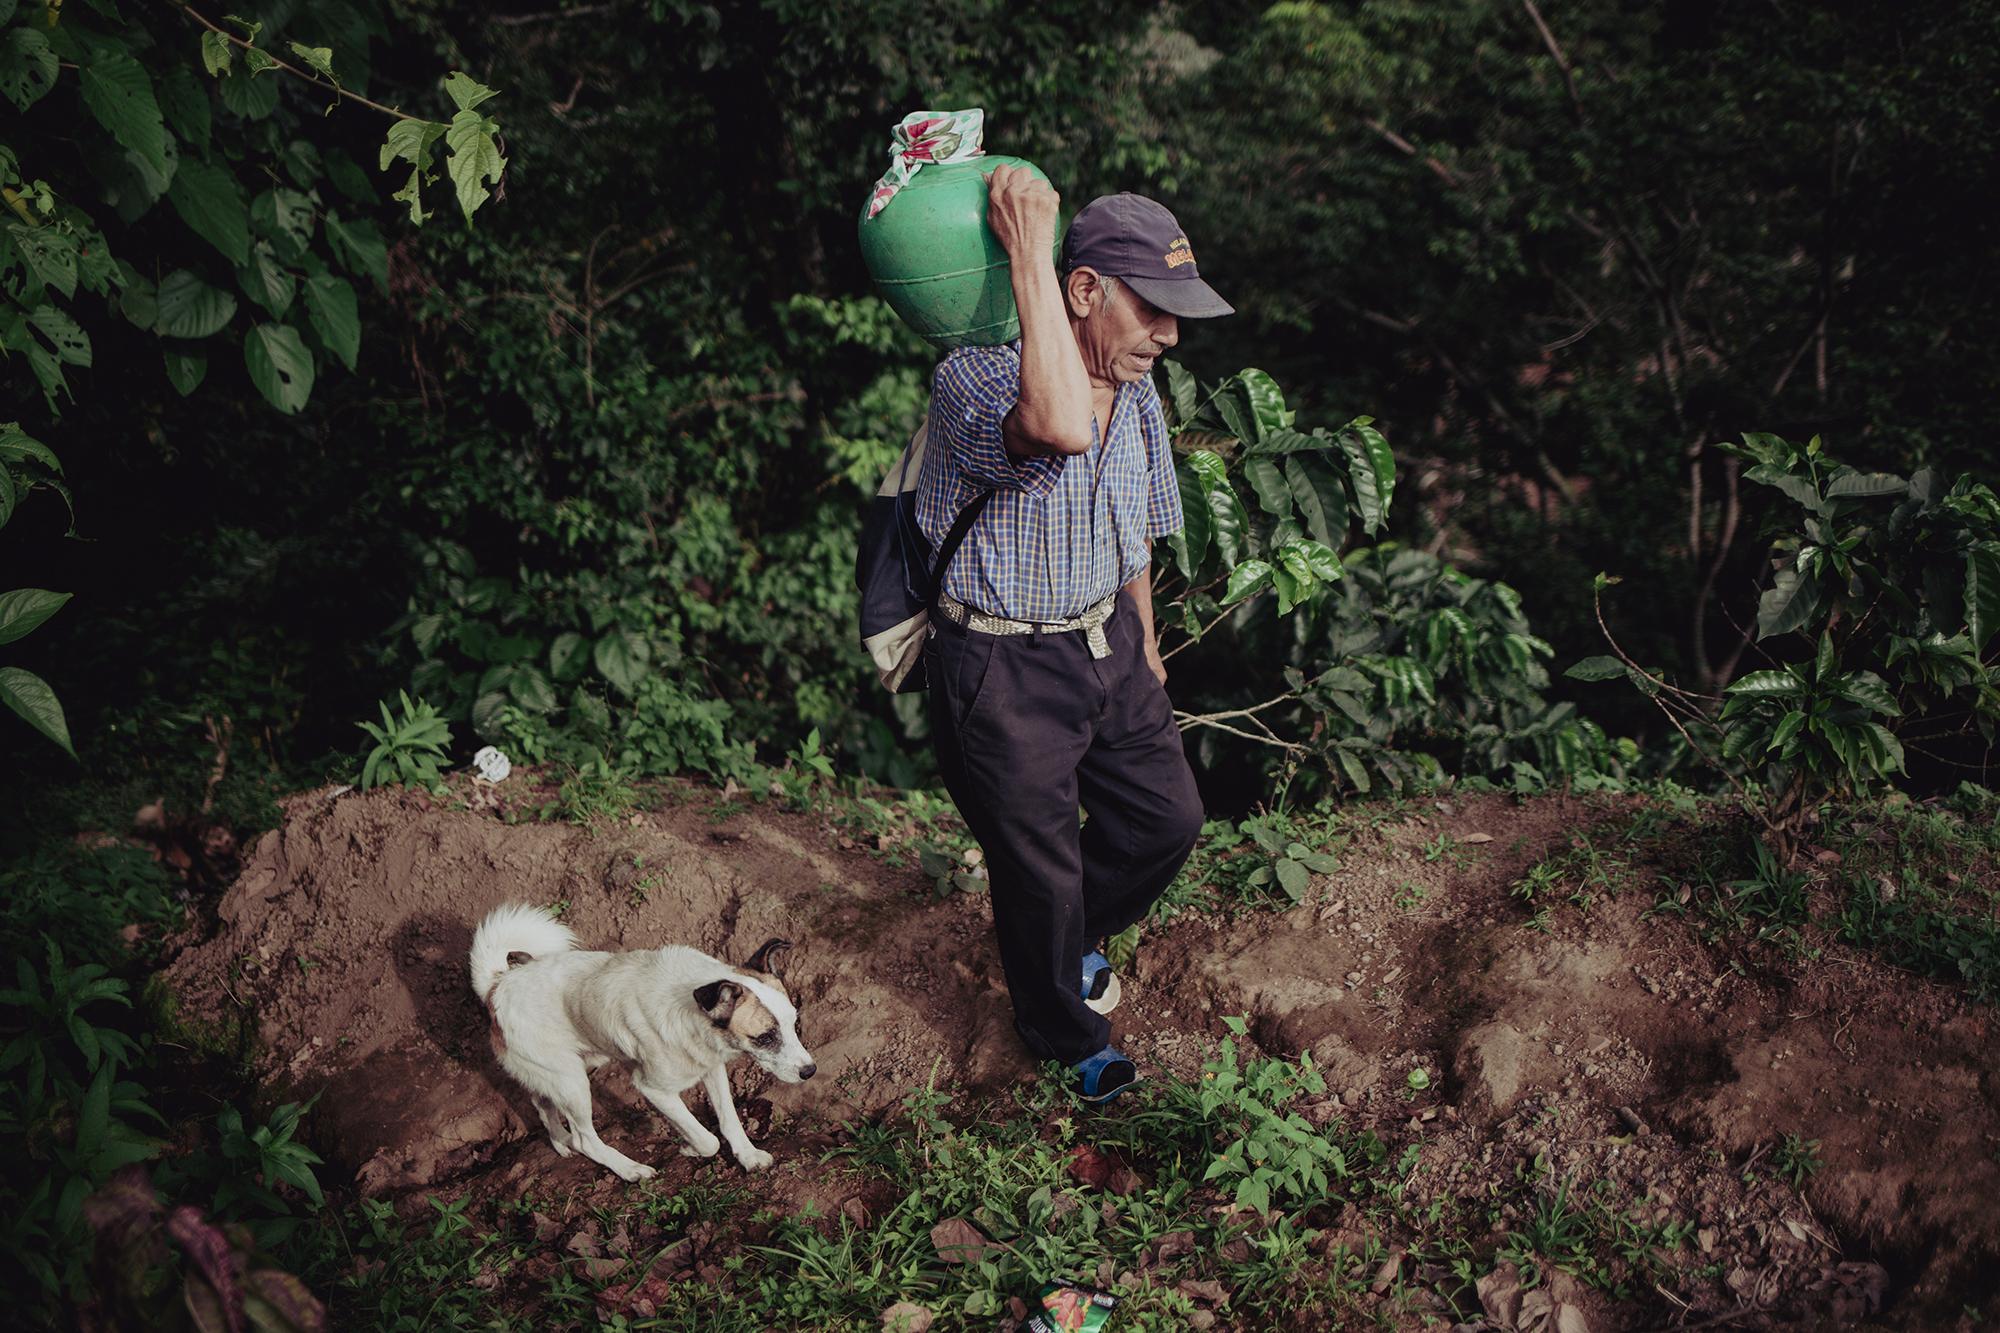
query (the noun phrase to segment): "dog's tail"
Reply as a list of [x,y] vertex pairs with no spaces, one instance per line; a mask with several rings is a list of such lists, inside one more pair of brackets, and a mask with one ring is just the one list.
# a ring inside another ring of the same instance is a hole
[[577,942],[574,934],[542,908],[525,904],[508,904],[493,910],[479,925],[473,937],[469,958],[471,987],[483,1002],[488,1000],[495,982],[509,969],[509,954],[524,953],[536,958],[575,949]]

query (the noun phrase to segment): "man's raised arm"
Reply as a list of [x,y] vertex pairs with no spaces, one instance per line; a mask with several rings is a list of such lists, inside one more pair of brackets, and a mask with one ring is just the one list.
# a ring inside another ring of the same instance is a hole
[[1093,443],[1091,387],[1069,323],[1064,294],[1052,262],[1059,198],[1051,186],[1022,169],[1001,165],[992,172],[989,187],[989,225],[1010,258],[1012,286],[1022,329],[1020,397],[1002,425],[1009,452],[1024,456],[1084,454]]

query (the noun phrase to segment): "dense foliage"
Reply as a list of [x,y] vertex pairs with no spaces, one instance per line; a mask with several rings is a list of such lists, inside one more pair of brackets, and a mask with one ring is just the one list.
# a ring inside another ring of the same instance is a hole
[[[860,507],[923,413],[931,353],[866,290],[852,227],[894,121],[913,107],[984,106],[991,148],[1035,159],[1074,207],[1104,190],[1139,189],[1170,202],[1239,318],[1193,326],[1164,373],[1189,527],[1162,560],[1157,593],[1180,717],[1217,814],[1456,777],[1592,786],[1707,758],[1792,851],[1832,799],[1886,785],[1945,791],[1992,761],[2000,532],[1980,405],[1993,397],[1991,89],[2000,75],[2000,2],[1801,6],[1444,0],[1248,3],[587,0],[263,0],[228,13],[174,0],[0,1],[0,703],[0,910],[8,934],[0,1137],[13,1153],[3,1248],[46,1295],[78,1287],[81,1198],[189,1125],[153,1179],[267,1239],[311,1193],[295,1107],[259,1116],[175,1103],[121,926],[178,920],[186,895],[227,877],[232,834],[270,820],[269,792],[318,781],[427,783],[482,742],[558,771],[564,811],[583,822],[626,808],[635,778],[693,771],[804,801],[838,771],[915,785],[930,776],[921,702],[874,691],[854,637],[851,571]],[[1904,941],[1910,965],[1992,984],[1991,928],[1856,881],[1840,929]],[[1259,823],[1262,883],[1298,893],[1315,853]],[[143,806],[162,861],[113,843]]]

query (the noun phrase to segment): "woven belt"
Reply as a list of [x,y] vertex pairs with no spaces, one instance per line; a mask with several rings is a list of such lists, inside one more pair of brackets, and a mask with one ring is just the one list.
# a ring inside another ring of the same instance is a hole
[[1117,606],[1118,594],[1114,593],[1089,608],[1079,616],[1055,622],[1022,621],[992,615],[971,607],[941,591],[937,598],[937,610],[952,622],[978,632],[995,635],[1046,634],[1085,631],[1087,647],[1094,659],[1105,659],[1113,654],[1103,627]]

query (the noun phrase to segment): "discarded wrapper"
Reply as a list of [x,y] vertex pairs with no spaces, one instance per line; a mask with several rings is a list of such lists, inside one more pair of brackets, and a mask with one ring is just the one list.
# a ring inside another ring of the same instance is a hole
[[472,762],[478,776],[488,782],[496,784],[506,779],[511,773],[511,762],[507,755],[496,747],[488,745],[474,754]]
[[1095,1333],[1105,1327],[1118,1302],[1117,1298],[1099,1290],[1051,1281],[1043,1286],[1040,1296],[1041,1312],[1031,1317],[1022,1327],[1025,1333]]

